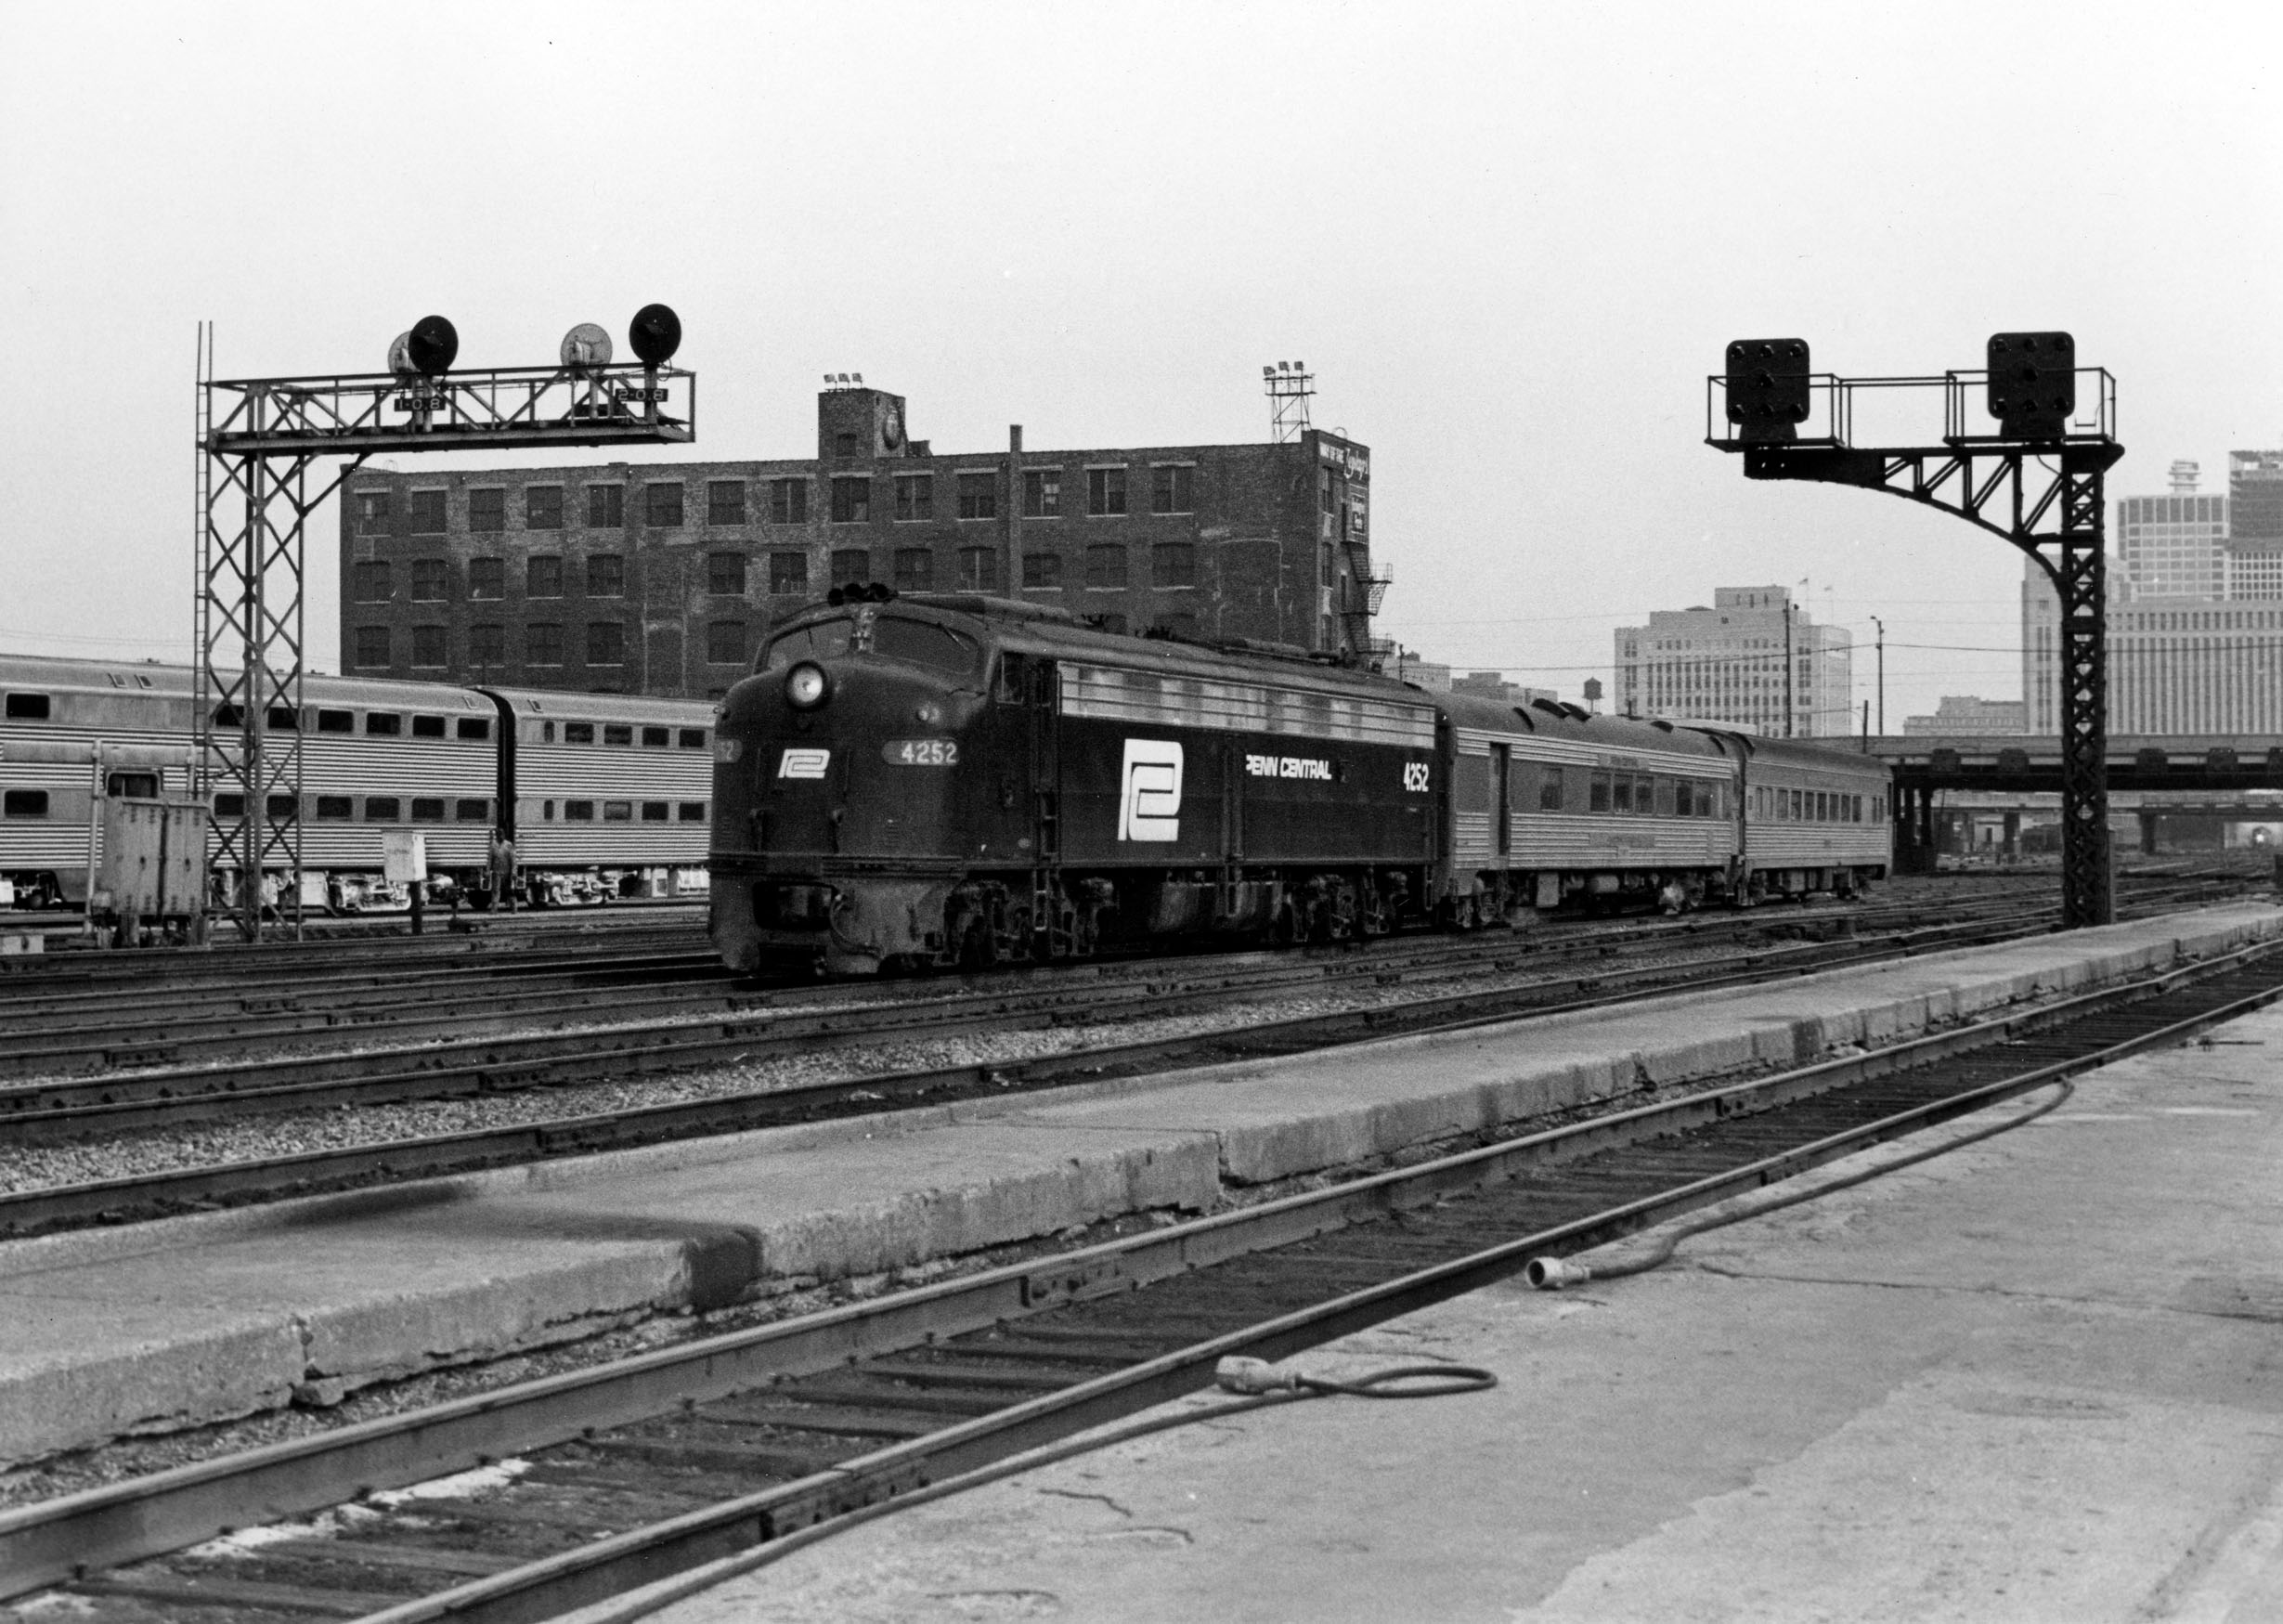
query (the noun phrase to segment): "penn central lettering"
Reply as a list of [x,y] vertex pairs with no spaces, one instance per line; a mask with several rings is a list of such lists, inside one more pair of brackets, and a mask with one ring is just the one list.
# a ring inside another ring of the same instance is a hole
[[1248,753],[1245,758],[1247,775],[1272,778],[1292,778],[1331,781],[1334,777],[1330,761],[1324,760]]

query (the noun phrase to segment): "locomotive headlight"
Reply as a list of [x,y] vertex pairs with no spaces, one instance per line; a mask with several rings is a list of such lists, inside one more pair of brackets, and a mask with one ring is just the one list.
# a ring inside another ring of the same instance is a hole
[[785,679],[785,691],[787,701],[797,709],[811,709],[821,705],[828,695],[829,682],[823,669],[810,662],[801,662],[792,667]]

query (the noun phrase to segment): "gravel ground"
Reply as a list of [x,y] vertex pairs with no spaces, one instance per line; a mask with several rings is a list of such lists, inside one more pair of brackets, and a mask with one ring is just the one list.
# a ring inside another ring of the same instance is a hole
[[[448,1099],[338,1107],[143,1131],[72,1146],[0,1147],[0,1189],[10,1192],[590,1114],[903,1071],[1021,1060],[1092,1047],[1199,1033],[1382,1007],[1463,986],[1488,992],[1557,977],[1562,966],[1551,962],[1490,978],[1409,976],[1397,985],[1355,984],[1243,1002],[1189,1014],[885,1041],[674,1073]],[[1689,943],[1648,955],[1625,955],[1625,966],[1677,965],[1722,954],[1728,943]]]

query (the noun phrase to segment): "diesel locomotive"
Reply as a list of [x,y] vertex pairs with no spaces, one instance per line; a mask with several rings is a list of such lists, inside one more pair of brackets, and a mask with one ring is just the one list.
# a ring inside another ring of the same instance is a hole
[[1887,770],[1869,759],[1703,728],[1599,717],[1546,700],[1521,707],[1426,691],[1294,652],[1102,632],[1057,609],[980,595],[910,594],[857,586],[786,620],[723,704],[716,735],[710,864],[712,938],[734,968],[806,964],[829,973],[1074,957],[1187,935],[1270,942],[1337,941],[1425,925],[1467,929],[1587,903],[1655,903],[1669,910],[1829,890],[1846,894],[1887,872]]

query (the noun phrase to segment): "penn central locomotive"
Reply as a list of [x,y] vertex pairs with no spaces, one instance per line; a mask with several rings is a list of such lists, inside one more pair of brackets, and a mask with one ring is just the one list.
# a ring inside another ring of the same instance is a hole
[[1887,871],[1887,770],[1873,760],[1719,731],[1605,718],[1544,700],[1524,707],[1435,694],[1306,656],[1100,632],[1057,610],[979,595],[908,594],[858,587],[793,617],[724,702],[717,735],[710,863],[712,937],[728,964],[742,969],[804,962],[829,972],[1070,957],[1203,932],[1269,942],[1340,941],[1429,924],[1465,929],[1588,903],[1656,903],[1667,910],[1855,889]]

